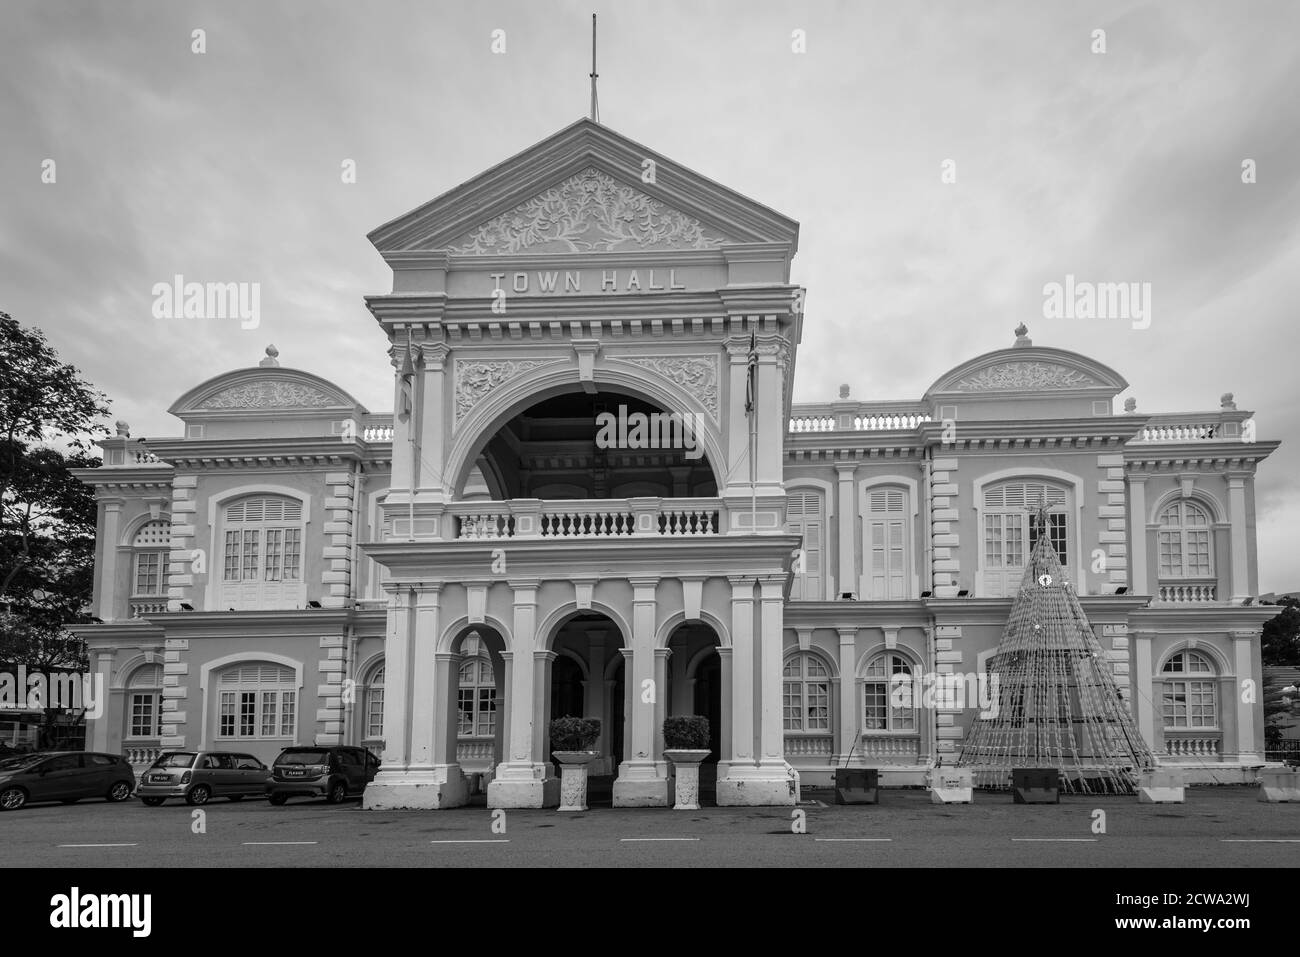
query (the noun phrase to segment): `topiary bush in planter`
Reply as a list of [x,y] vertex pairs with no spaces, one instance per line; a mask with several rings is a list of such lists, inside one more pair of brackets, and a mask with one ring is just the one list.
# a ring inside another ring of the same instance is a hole
[[707,750],[709,746],[709,723],[707,717],[696,715],[690,716],[675,716],[666,718],[663,725],[665,748],[671,750]]
[[550,733],[551,747],[553,751],[588,751],[593,749],[600,736],[601,722],[596,718],[582,718],[566,716],[551,721],[549,729]]

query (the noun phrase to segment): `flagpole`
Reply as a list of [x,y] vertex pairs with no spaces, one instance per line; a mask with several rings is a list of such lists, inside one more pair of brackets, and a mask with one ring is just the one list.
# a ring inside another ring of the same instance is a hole
[[[407,425],[409,456],[411,464],[410,479],[410,487],[408,495],[408,517],[409,529],[408,540],[415,541],[414,528],[414,498],[417,484],[418,468],[415,449],[415,400],[414,375],[412,374],[408,389],[408,400],[409,404]],[[408,325],[408,336],[406,364],[413,366],[413,362],[411,358],[412,338],[412,329]]]

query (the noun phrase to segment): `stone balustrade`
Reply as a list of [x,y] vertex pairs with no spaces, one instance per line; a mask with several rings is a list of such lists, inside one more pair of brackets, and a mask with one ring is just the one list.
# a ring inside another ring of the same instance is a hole
[[638,536],[695,537],[719,535],[722,529],[721,500],[714,498],[694,498],[672,499],[646,497],[623,499],[549,501],[522,499],[451,504],[447,509],[454,523],[454,535],[457,539],[564,538],[634,537]]

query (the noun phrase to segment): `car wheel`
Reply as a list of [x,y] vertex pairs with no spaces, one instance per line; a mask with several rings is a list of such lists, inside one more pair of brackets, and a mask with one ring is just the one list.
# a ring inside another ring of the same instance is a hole
[[147,806],[154,807],[161,806],[164,802],[164,798],[155,796],[150,797],[144,797],[140,800]]
[[186,796],[187,803],[191,805],[201,805],[206,804],[211,795],[210,788],[205,785],[197,785],[190,789]]
[[347,793],[346,784],[342,781],[337,781],[331,784],[326,800],[329,804],[337,804],[342,802],[346,799]]
[[244,794],[233,794],[228,796],[231,802],[236,802],[240,801],[244,798]]
[[132,794],[133,788],[131,783],[124,781],[118,781],[112,785],[107,794],[107,800],[111,802],[122,802],[128,800]]
[[22,788],[16,787],[11,787],[0,791],[0,811],[6,811],[20,809],[27,803],[27,794]]
[[272,794],[268,796],[268,800],[271,805],[278,806],[284,805],[287,800],[287,796],[283,794]]

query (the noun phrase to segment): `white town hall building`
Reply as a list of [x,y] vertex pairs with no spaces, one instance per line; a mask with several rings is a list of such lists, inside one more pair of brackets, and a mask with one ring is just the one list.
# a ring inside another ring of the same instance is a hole
[[[793,803],[793,783],[826,784],[837,765],[884,767],[886,783],[915,784],[938,759],[951,763],[979,702],[952,700],[899,702],[888,693],[896,676],[979,675],[997,643],[1031,546],[1030,508],[1050,506],[1049,531],[1142,732],[1158,755],[1208,781],[1246,780],[1263,761],[1263,716],[1246,682],[1261,683],[1257,591],[1254,474],[1277,444],[1255,438],[1251,418],[1226,395],[1212,412],[1152,415],[1113,408],[1128,382],[1097,360],[1017,338],[938,375],[920,398],[891,401],[839,397],[810,406],[790,403],[803,321],[803,291],[789,283],[797,223],[585,119],[369,235],[393,273],[392,291],[366,301],[391,344],[387,355],[358,356],[357,376],[392,376],[394,413],[370,413],[338,385],[268,358],[197,385],[171,405],[179,435],[141,445],[124,427],[103,443],[104,467],[79,473],[100,501],[93,625],[79,628],[112,696],[103,717],[90,723],[86,746],[147,762],[162,749],[231,747],[269,760],[288,744],[360,743],[383,757],[367,808],[454,808],[485,788],[490,807],[554,807],[559,797],[547,723],[562,714],[601,718],[599,774],[612,776],[614,805],[669,805],[672,780],[661,733],[665,716],[705,714],[714,733],[706,777],[719,805]],[[598,442],[601,416],[678,426],[670,449],[637,427]]]

